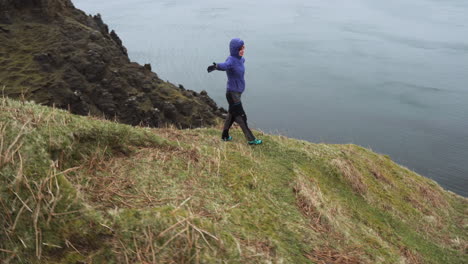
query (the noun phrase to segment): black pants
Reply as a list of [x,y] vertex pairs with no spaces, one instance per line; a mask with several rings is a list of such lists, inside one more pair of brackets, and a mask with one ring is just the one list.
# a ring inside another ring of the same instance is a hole
[[242,106],[241,99],[241,93],[227,91],[226,96],[229,106],[228,114],[225,121],[223,133],[222,138],[229,138],[229,130],[235,121],[241,128],[247,140],[250,141],[256,140],[253,134],[249,128],[247,124],[247,117]]

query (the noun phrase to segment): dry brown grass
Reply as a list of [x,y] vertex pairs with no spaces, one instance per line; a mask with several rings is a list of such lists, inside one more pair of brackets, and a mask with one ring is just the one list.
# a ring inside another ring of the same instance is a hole
[[384,165],[382,164],[377,164],[377,163],[370,160],[371,159],[366,159],[366,162],[371,173],[375,178],[377,180],[380,182],[382,182],[391,186],[394,187],[393,183],[390,181],[388,177],[386,177],[382,170],[384,170]]
[[333,248],[328,245],[324,245],[326,246],[316,247],[309,253],[304,254],[307,258],[313,261],[318,264],[359,264],[366,263],[358,256],[362,255],[362,251],[358,249],[352,249],[352,248],[344,250],[340,252]]
[[297,205],[301,213],[310,220],[310,226],[315,232],[320,233],[328,232],[332,229],[326,217],[322,215],[322,213],[318,211],[316,205],[316,201],[313,201],[310,195],[304,194],[305,189],[304,186],[298,186],[296,185],[293,189],[296,195],[296,199]]
[[410,203],[414,208],[421,212],[426,212],[426,209],[423,204],[416,199],[411,196],[405,196],[404,199],[405,201]]
[[337,203],[331,201],[324,196],[317,182],[312,178],[304,176],[300,170],[296,169],[296,173],[298,176],[293,187],[296,198],[296,204],[300,212],[310,221],[308,226],[315,232],[326,240],[331,241],[345,241],[346,239],[344,234],[349,234],[352,228],[349,222],[343,220],[348,219],[349,213]]
[[200,137],[200,135],[191,133],[187,133],[186,131],[177,129],[173,126],[168,126],[170,127],[163,128],[159,128],[157,129],[158,133],[158,136],[160,136],[166,139],[171,141],[184,142],[190,142],[197,141]]
[[6,164],[11,163],[15,163],[15,156],[17,156],[21,147],[23,143],[22,144],[21,138],[27,133],[26,128],[29,122],[26,122],[21,128],[18,133],[11,142],[6,142],[7,138],[6,132],[7,124],[5,123],[0,123],[0,169],[2,169]]
[[244,252],[243,256],[244,254],[245,261],[254,261],[260,259],[264,261],[270,261],[274,260],[277,256],[276,248],[271,242],[267,241],[257,240],[253,240],[239,239],[240,243],[244,246],[242,247],[246,249],[251,252]]
[[[200,173],[200,162],[203,158],[198,149],[173,146],[159,146],[155,147],[134,147],[123,153],[118,152],[111,156],[100,153],[95,153],[85,160],[80,167],[79,173],[69,179],[82,194],[85,195],[85,199],[96,207],[113,208],[117,207],[122,208],[146,208],[169,203],[168,199],[159,197],[157,190],[153,190],[141,187],[138,183],[138,177],[130,176],[132,168],[140,164],[149,168],[154,167],[157,163],[158,170],[154,172],[154,177],[158,177],[157,173],[171,174],[172,162],[176,160],[187,163],[186,167],[187,173],[195,172]],[[180,197],[174,197],[175,200],[183,199]],[[186,181],[194,180],[191,178]]]
[[[126,155],[119,155],[111,157],[106,157],[100,153],[96,153],[83,162],[78,173],[75,177],[70,177],[70,181],[79,189],[82,194],[86,195],[85,199],[92,204],[98,207],[111,208],[119,207],[120,208],[138,208],[155,206],[164,202],[144,191],[139,192],[135,192],[135,188],[137,179],[133,177],[128,177],[129,170],[132,166],[133,156],[142,156],[144,155],[133,152]],[[170,150],[164,148],[159,151],[151,152],[151,156],[147,154],[146,158],[155,159],[171,159]]]
[[447,239],[449,242],[452,248],[461,252],[466,255],[468,255],[468,241],[466,241],[460,238],[460,237],[456,237],[452,239]]
[[[119,263],[182,263],[201,263],[202,252],[207,250],[215,252],[215,248],[223,248],[223,244],[221,240],[213,234],[197,225],[193,214],[189,209],[189,216],[184,218],[179,218],[177,222],[161,231],[157,231],[149,226],[137,232],[133,232],[131,239],[133,243],[130,246],[121,241],[126,240],[116,235],[112,243]],[[174,252],[178,252],[178,254],[171,254]]]
[[449,204],[445,198],[442,194],[440,188],[436,186],[432,186],[425,181],[418,180],[412,179],[408,177],[404,179],[409,186],[413,186],[413,190],[409,195],[405,197],[405,200],[411,203],[415,209],[420,211],[425,214],[434,215],[435,211],[434,209],[441,209],[443,212],[447,208]]
[[393,184],[383,171],[385,171],[385,166],[382,161],[383,157],[379,155],[372,154],[355,151],[357,150],[351,145],[344,145],[341,152],[347,156],[352,156],[362,158],[366,164],[368,169],[375,178],[375,179],[379,181],[387,184],[393,187],[395,186]]
[[401,253],[405,258],[408,264],[423,264],[424,262],[419,254],[416,253],[406,247],[401,247],[400,250]]
[[[20,114],[18,109],[8,107],[5,99],[2,99],[1,111],[8,114],[13,118],[12,120],[22,121],[22,125],[16,135],[11,136],[11,131],[7,131],[7,127],[11,127],[11,123],[0,123],[0,167],[1,175],[4,179],[6,186],[5,190],[13,197],[7,206],[3,201],[1,196],[0,199],[2,206],[0,211],[2,218],[6,220],[0,227],[0,238],[11,241],[18,239],[25,245],[24,240],[15,233],[19,219],[27,217],[34,229],[36,258],[40,259],[42,255],[41,229],[39,223],[46,218],[48,222],[53,215],[55,206],[59,198],[60,192],[56,178],[57,173],[52,170],[46,178],[35,182],[30,181],[23,172],[25,161],[21,153],[21,149],[23,145],[22,139],[28,132],[28,127],[31,122],[31,118]],[[9,250],[1,249],[0,251],[11,255],[6,260],[8,261],[14,259],[19,253]],[[13,170],[12,174],[3,174],[2,170],[7,167]]]
[[362,195],[366,193],[367,191],[367,187],[363,181],[363,177],[362,175],[354,166],[349,160],[347,160],[340,158],[336,158],[331,161],[331,164],[337,168],[338,168],[340,172],[341,172],[345,179],[351,186],[354,191]]
[[296,195],[296,200],[298,208],[303,215],[311,221],[309,227],[315,231],[325,242],[321,245],[316,247],[310,252],[305,253],[304,256],[317,263],[329,264],[333,263],[340,264],[368,263],[366,259],[362,258],[365,254],[359,247],[351,247],[346,244],[347,239],[344,233],[349,232],[351,227],[346,223],[340,221],[347,219],[346,212],[337,205],[327,200],[323,195],[317,183],[313,178],[305,178],[298,169],[296,172],[299,176],[293,188]]
[[[7,220],[0,233],[4,235],[11,241],[13,237],[20,240],[26,246],[22,238],[15,233],[19,219],[30,219],[30,224],[34,230],[34,236],[35,240],[34,245],[36,258],[41,260],[43,247],[42,236],[42,225],[48,226],[53,219],[65,215],[76,213],[79,211],[66,211],[72,206],[72,202],[65,211],[57,212],[56,207],[59,201],[71,194],[63,194],[59,182],[58,177],[63,176],[77,169],[78,168],[69,168],[63,171],[59,171],[55,163],[51,163],[48,173],[41,178],[32,180],[27,177],[23,170],[26,160],[24,160],[21,151],[22,143],[21,139],[26,133],[25,127],[30,122],[26,122],[12,141],[6,144],[5,126],[0,126],[0,169],[8,165],[15,169],[16,175],[6,188],[14,198],[10,201],[9,208],[2,201],[3,215]],[[5,253],[11,253],[11,259],[17,256],[17,252],[10,251]],[[9,212],[17,212],[14,218]]]
[[444,198],[440,193],[440,192],[431,187],[426,184],[422,183],[423,184],[419,184],[418,188],[421,195],[425,200],[430,202],[432,206],[436,207],[437,208],[443,208],[447,206],[448,204],[446,200]]

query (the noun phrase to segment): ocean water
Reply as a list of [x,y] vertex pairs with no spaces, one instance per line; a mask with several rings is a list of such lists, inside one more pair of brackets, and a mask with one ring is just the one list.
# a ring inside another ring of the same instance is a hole
[[213,62],[223,62],[229,54],[228,45],[231,38],[241,37],[246,43],[246,89],[243,99],[250,126],[268,132],[281,134],[314,142],[358,144],[389,156],[397,162],[437,182],[447,189],[467,197],[468,193],[468,0],[328,0],[238,0],[234,1],[204,0],[195,1],[183,0],[72,0],[77,7],[91,14],[100,13],[107,24],[118,33],[128,50],[131,59],[140,63],[150,63],[161,78],[197,91],[205,90],[221,106],[228,107],[224,97],[226,78],[223,72],[206,73],[206,67]]

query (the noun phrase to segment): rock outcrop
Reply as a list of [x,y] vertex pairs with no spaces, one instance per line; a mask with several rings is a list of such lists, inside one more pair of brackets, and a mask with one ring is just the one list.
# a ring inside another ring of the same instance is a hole
[[0,0],[0,66],[0,87],[5,95],[12,97],[22,97],[43,104],[68,109],[74,114],[104,116],[132,125],[164,126],[170,123],[182,128],[212,125],[225,113],[205,92],[200,93],[163,81],[153,72],[149,64],[144,66],[131,62],[119,36],[104,23],[100,15],[90,16],[75,8],[70,0]]

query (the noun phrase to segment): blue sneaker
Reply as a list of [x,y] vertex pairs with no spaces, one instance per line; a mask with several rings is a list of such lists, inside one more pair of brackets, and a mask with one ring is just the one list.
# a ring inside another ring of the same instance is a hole
[[262,140],[258,139],[256,139],[252,141],[248,141],[248,144],[251,145],[257,145],[262,144]]
[[232,141],[233,137],[232,139],[232,136],[230,136],[226,138],[222,138],[223,141]]

